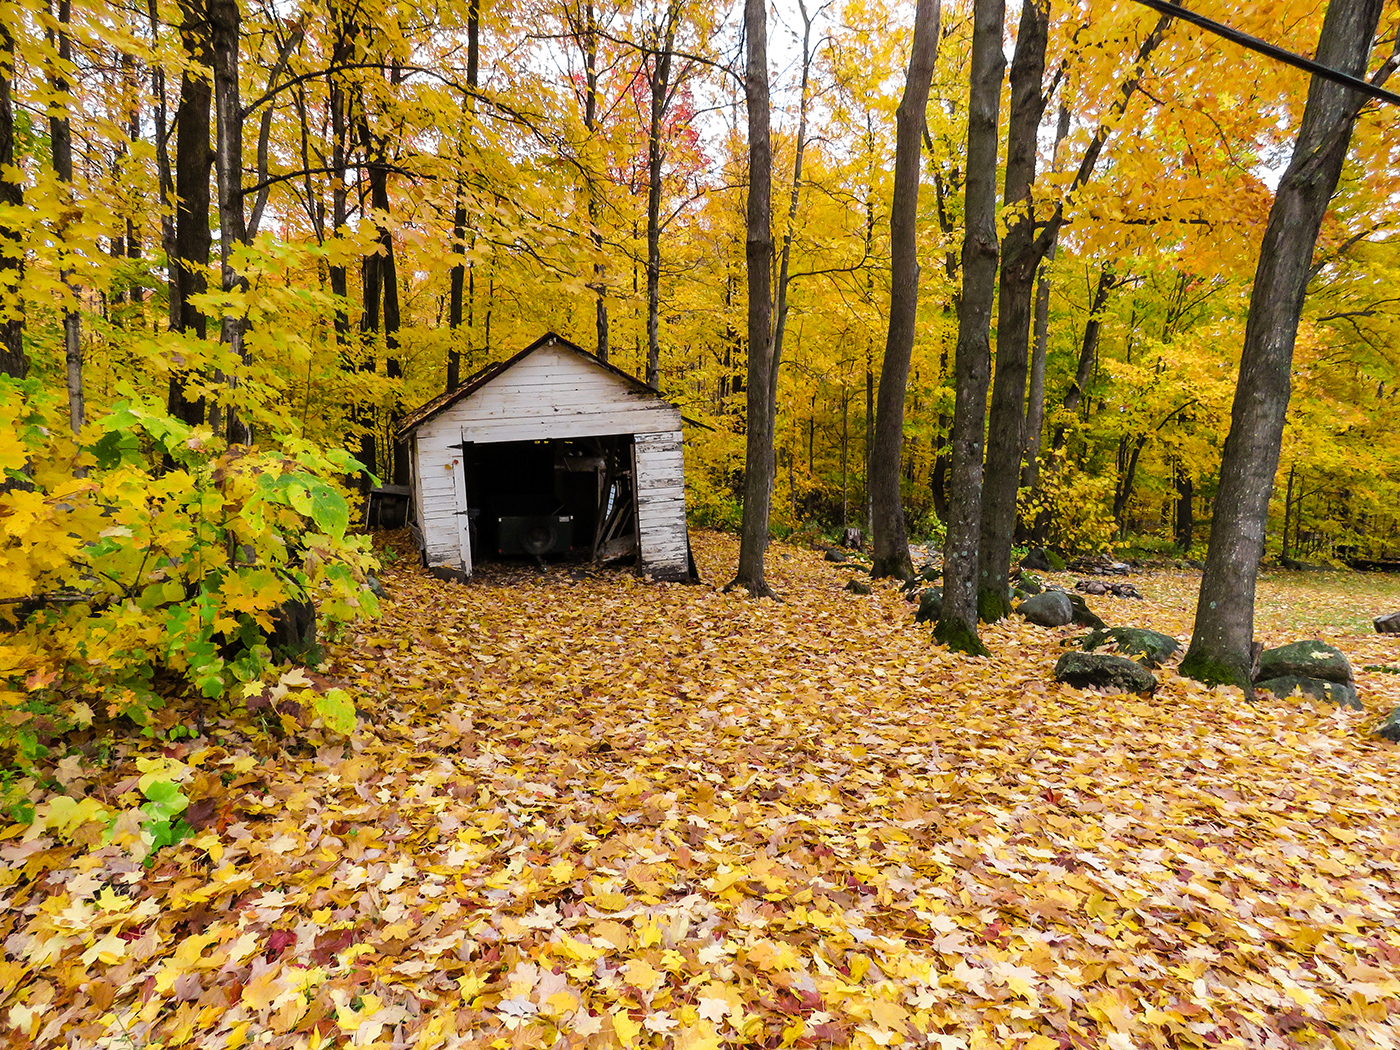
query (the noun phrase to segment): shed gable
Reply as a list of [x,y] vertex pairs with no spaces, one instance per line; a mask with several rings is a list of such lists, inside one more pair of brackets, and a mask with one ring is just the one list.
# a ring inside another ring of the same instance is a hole
[[486,380],[481,386],[418,425],[419,442],[431,445],[469,441],[482,443],[632,433],[656,433],[681,429],[680,411],[651,390],[626,378],[561,341],[545,342]]

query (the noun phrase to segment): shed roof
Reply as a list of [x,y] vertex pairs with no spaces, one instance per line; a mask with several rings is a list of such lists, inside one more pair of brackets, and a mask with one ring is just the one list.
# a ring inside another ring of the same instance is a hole
[[548,332],[510,358],[487,366],[475,373],[457,388],[439,395],[407,415],[401,422],[397,431],[398,440],[403,440],[419,427],[477,391],[503,373],[541,348],[551,344],[570,351],[594,365],[612,374],[627,383],[634,391],[666,404],[671,404],[650,387],[626,372],[606,362],[556,333]]

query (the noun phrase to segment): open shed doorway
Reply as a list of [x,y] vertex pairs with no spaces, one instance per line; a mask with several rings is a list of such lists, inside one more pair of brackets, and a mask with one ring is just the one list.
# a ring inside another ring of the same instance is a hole
[[494,561],[521,558],[569,557],[601,563],[637,557],[638,549],[636,501],[632,434],[580,438],[464,444],[468,514],[473,561]]

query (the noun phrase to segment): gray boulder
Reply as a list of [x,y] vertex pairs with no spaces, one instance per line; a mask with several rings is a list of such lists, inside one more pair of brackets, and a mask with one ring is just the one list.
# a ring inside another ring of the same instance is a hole
[[1138,693],[1155,691],[1158,680],[1145,668],[1133,660],[1107,654],[1072,651],[1064,654],[1056,664],[1054,675],[1056,680],[1079,688],[1092,687],[1106,688]]
[[915,618],[916,623],[936,622],[939,617],[943,601],[943,589],[938,586],[924,589],[920,596],[918,609]]
[[1082,644],[1085,651],[1092,651],[1109,645],[1116,654],[1132,659],[1149,668],[1157,668],[1179,650],[1179,644],[1175,638],[1152,630],[1128,627],[1095,630],[1085,638]]
[[845,553],[835,548],[826,550],[825,559],[828,562],[837,564],[846,562],[848,559]]
[[1377,633],[1390,634],[1400,634],[1400,612],[1399,612],[1380,617],[1374,620],[1374,627]]
[[1068,595],[1061,591],[1051,590],[1030,597],[1023,601],[1017,610],[1030,622],[1039,626],[1052,628],[1067,625],[1074,620],[1074,608]]
[[868,583],[852,578],[846,585],[843,590],[860,595],[868,595],[872,594],[872,586]]
[[1373,731],[1373,735],[1392,742],[1400,742],[1400,706],[1396,706],[1390,713]]
[[1285,675],[1255,682],[1255,689],[1268,691],[1280,698],[1291,696],[1296,689],[1306,696],[1328,701],[1360,711],[1362,706],[1354,686],[1349,683],[1324,680],[1319,678],[1293,675]]
[[1310,678],[1351,685],[1354,679],[1350,663],[1341,651],[1319,640],[1303,640],[1263,651],[1255,678],[1257,683],[1287,677]]

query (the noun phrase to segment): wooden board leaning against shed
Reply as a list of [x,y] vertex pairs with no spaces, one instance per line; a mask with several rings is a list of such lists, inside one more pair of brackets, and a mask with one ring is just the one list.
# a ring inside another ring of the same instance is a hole
[[598,562],[633,556],[641,573],[663,581],[694,579],[685,515],[683,447],[680,410],[634,378],[551,332],[508,360],[489,367],[410,414],[399,427],[398,440],[409,444],[412,497],[410,516],[414,535],[429,569],[449,578],[468,579],[481,561],[494,556],[585,550]]

